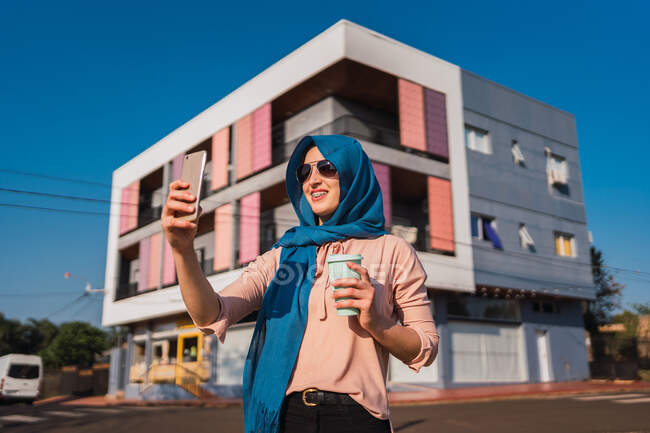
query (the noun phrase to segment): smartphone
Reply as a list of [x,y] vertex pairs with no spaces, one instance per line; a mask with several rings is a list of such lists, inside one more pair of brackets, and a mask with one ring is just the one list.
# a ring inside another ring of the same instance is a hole
[[194,208],[194,212],[191,214],[180,216],[178,219],[190,221],[196,221],[198,216],[199,208],[199,201],[201,194],[201,190],[207,155],[206,150],[184,155],[180,179],[190,184],[189,188],[185,190],[187,192],[193,195],[197,198],[193,204]]

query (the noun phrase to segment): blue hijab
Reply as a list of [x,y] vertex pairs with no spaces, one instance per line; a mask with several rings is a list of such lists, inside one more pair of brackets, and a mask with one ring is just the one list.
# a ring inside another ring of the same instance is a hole
[[[273,248],[282,246],[280,265],[265,292],[244,368],[243,386],[245,433],[278,433],[285,394],[302,341],[307,320],[309,295],[314,281],[317,246],[328,242],[350,238],[365,238],[376,237],[386,234],[381,191],[369,159],[356,139],[340,135],[323,136],[305,136],[297,145],[289,161],[286,174],[287,192],[301,225],[288,229]],[[339,204],[334,214],[320,226],[296,178],[296,170],[303,160],[305,152],[311,145],[315,145],[324,157],[333,163],[338,170],[340,193]]]

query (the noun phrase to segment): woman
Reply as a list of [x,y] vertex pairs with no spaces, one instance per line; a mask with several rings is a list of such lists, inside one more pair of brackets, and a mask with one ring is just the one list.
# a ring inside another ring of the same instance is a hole
[[[192,247],[197,225],[175,217],[192,212],[195,198],[186,193],[187,183],[176,181],[170,185],[170,194],[163,212],[162,225],[173,250],[183,300],[195,324],[205,333],[215,333],[223,343],[228,326],[256,310],[260,310],[244,370],[244,415],[246,432],[391,432],[385,382],[389,352],[416,371],[432,362],[437,352],[438,337],[432,318],[425,286],[426,274],[411,245],[385,231],[381,192],[369,159],[356,140],[345,136],[307,136],[299,142],[288,163],[286,178],[287,191],[300,222],[299,226],[289,229],[273,247],[248,265],[237,280],[216,294],[203,274]],[[362,254],[362,266],[348,261],[348,267],[358,272],[362,278],[329,281],[325,260],[328,254]],[[336,316],[336,308],[357,307],[361,314],[351,317]],[[339,287],[335,294],[327,287]]]

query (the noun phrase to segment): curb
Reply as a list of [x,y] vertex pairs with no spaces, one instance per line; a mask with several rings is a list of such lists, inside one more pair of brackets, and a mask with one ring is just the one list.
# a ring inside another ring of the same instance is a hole
[[72,399],[76,398],[75,397],[71,395],[62,395],[58,396],[55,396],[39,400],[34,401],[33,405],[43,405],[48,404],[55,403]]
[[496,401],[503,400],[556,398],[577,395],[584,395],[597,394],[605,392],[613,393],[617,393],[633,391],[650,391],[650,384],[643,386],[623,386],[613,389],[609,387],[602,387],[584,390],[564,390],[540,392],[520,393],[509,393],[471,397],[420,399],[411,399],[397,400],[389,398],[389,404],[393,406],[404,406],[409,405],[413,406],[420,405],[450,404],[459,403]]

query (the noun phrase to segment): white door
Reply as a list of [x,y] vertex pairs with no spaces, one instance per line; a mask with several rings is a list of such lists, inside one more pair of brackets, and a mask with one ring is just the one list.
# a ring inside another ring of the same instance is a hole
[[254,323],[252,324],[239,327],[232,327],[228,330],[225,343],[218,346],[217,351],[217,383],[221,385],[242,385],[244,364],[254,329]]
[[551,382],[550,374],[549,361],[547,339],[547,331],[537,330],[536,335],[538,354],[539,371],[540,377],[540,382]]
[[389,380],[393,382],[410,383],[433,383],[438,381],[438,365],[437,358],[429,367],[422,367],[418,373],[414,371],[408,366],[398,359],[391,355],[389,357]]
[[449,321],[448,330],[450,334],[452,358],[452,380],[457,383],[523,382],[527,380],[526,363],[521,327],[516,324],[496,324],[476,322]]

